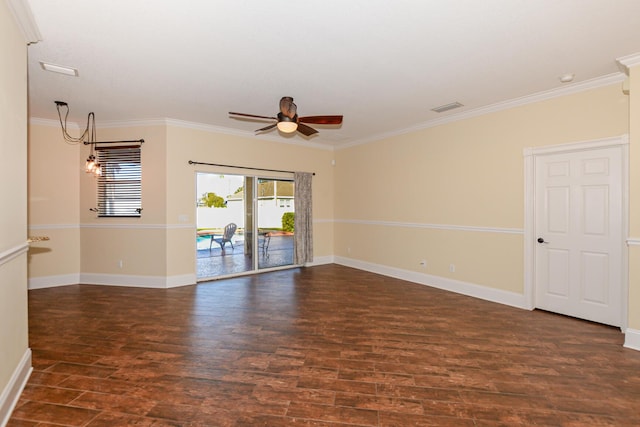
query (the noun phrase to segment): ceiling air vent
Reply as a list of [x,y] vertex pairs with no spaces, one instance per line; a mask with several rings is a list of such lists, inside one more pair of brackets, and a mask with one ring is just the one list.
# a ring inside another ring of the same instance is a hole
[[458,108],[463,106],[464,105],[458,102],[454,102],[449,104],[448,104],[437,107],[432,109],[432,111],[439,113]]

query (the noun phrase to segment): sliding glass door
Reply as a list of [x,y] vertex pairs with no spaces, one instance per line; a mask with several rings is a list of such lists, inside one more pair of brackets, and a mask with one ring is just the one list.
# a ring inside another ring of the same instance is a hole
[[197,238],[196,242],[197,262],[197,277],[200,281],[210,279],[251,273],[260,270],[283,267],[293,265],[293,219],[294,211],[293,181],[253,176],[235,175],[226,175],[200,172],[196,174],[197,188]]
[[258,248],[260,252],[257,260],[259,269],[269,268],[293,265],[294,205],[294,184],[292,180],[258,178],[256,198],[257,202],[258,234]]

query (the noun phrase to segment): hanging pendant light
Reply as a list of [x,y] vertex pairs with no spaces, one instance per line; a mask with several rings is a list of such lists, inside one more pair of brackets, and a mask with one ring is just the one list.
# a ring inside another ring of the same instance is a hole
[[[67,131],[67,120],[69,113],[69,107],[67,103],[62,101],[54,101],[56,106],[64,140],[68,143],[73,144],[79,144],[90,145],[90,154],[87,159],[85,165],[85,173],[93,173],[96,177],[102,175],[102,167],[98,161],[95,154],[96,150],[96,144],[127,143],[135,143],[140,144],[144,143],[144,139],[132,140],[108,141],[97,141],[96,136],[96,131],[95,116],[94,112],[90,112],[87,117],[87,121],[86,126],[79,137],[72,137]],[[60,110],[64,110],[64,113]]]
[[94,172],[96,161],[95,156],[92,154],[90,154],[86,161],[85,168],[85,172],[90,173]]

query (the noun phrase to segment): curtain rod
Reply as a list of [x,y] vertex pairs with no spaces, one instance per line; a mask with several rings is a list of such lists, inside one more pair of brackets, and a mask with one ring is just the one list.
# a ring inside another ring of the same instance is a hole
[[97,144],[104,144],[125,143],[138,143],[142,144],[145,142],[144,139],[139,139],[137,140],[131,140],[111,141],[84,141],[83,143],[84,145]]
[[[200,162],[189,160],[188,163],[191,164],[214,166],[233,168],[253,170],[273,172],[290,173],[296,173],[293,171],[284,170],[268,169],[262,168],[248,167],[232,165],[217,164]],[[311,174],[315,176],[315,172]]]

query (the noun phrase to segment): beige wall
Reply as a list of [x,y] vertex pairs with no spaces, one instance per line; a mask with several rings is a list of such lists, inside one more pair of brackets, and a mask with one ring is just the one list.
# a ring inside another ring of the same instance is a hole
[[227,173],[241,173],[242,170],[226,170],[214,167],[188,164],[189,160],[206,163],[224,164],[282,170],[316,172],[313,181],[314,254],[315,258],[331,256],[333,252],[333,168],[330,164],[334,153],[328,150],[294,144],[285,144],[249,137],[240,137],[213,133],[201,130],[175,126],[168,127],[167,169],[167,191],[169,203],[167,209],[167,223],[176,227],[169,228],[170,244],[167,253],[167,262],[171,274],[182,274],[194,270],[195,260],[195,252],[182,250],[185,246],[192,247],[194,239],[194,229],[177,228],[180,224],[179,217],[186,214],[189,223],[194,224],[196,208],[195,175],[196,171],[207,172],[223,171]]
[[[621,85],[613,85],[438,126],[372,143],[343,149],[336,152],[335,202],[337,223],[335,253],[338,257],[426,274],[521,294],[524,290],[523,241],[524,215],[524,148],[583,141],[628,134],[628,98],[622,93]],[[427,260],[426,269],[419,264],[421,260]],[[452,263],[456,272],[449,271]]]
[[[88,209],[95,206],[95,180],[81,170],[90,148],[83,146],[67,146],[62,140],[56,123],[32,125],[29,149],[30,175],[29,225],[36,233],[51,235],[52,240],[38,245],[29,256],[29,277],[35,284],[77,279],[92,283],[112,283],[163,286],[191,283],[195,280],[195,171],[237,173],[242,171],[187,164],[189,160],[254,167],[316,172],[313,182],[314,200],[314,252],[317,259],[352,262],[462,283],[522,296],[524,291],[524,149],[611,137],[630,133],[631,168],[630,237],[640,238],[640,199],[634,196],[640,172],[640,126],[637,95],[633,103],[617,84],[546,100],[335,151],[296,144],[285,144],[256,138],[225,135],[200,127],[189,127],[174,121],[145,126],[98,129],[98,140],[145,138],[142,151],[143,173],[143,214],[141,219],[99,219]],[[630,281],[629,326],[640,330],[640,248],[636,245],[629,248]],[[60,180],[54,178],[42,165],[51,158],[59,162]],[[638,70],[632,70],[631,84],[638,87]]]
[[[28,344],[27,295],[27,158],[27,101],[26,42],[13,20],[5,2],[0,2],[0,52],[2,52],[2,67],[0,67],[0,109],[0,202],[2,206],[0,210],[0,397],[11,401],[0,400],[0,425],[4,422],[17,391],[15,381],[21,379],[16,377],[29,354]],[[30,364],[28,357],[26,363]]]
[[44,274],[56,277],[56,283],[78,283],[80,268],[79,187],[81,175],[80,154],[83,145],[66,144],[62,136],[60,127],[31,125],[29,129],[28,162],[29,175],[28,180],[28,193],[29,197],[28,214],[29,235],[49,236],[50,241],[33,243],[29,253],[28,264],[30,277],[37,277]]
[[[81,173],[80,184],[81,258],[81,272],[86,281],[101,284],[101,278],[108,283],[119,283],[123,279],[125,284],[138,279],[143,283],[153,282],[161,287],[167,274],[165,259],[166,245],[166,207],[167,203],[166,178],[166,133],[164,125],[155,126],[136,126],[128,128],[112,128],[98,129],[97,141],[127,140],[144,139],[141,154],[143,184],[142,191],[142,216],[138,218],[99,218],[89,209],[96,208],[96,180],[91,174]],[[83,166],[90,149],[85,147],[80,160]]]
[[[195,229],[196,171],[222,171],[215,167],[189,165],[187,160],[267,168],[316,172],[314,179],[314,248],[316,257],[331,257],[333,250],[333,151],[306,146],[266,141],[258,138],[229,136],[192,128],[167,124],[98,129],[98,140],[143,139],[142,158],[143,192],[142,196],[143,214],[141,218],[99,218],[89,209],[95,207],[96,193],[95,178],[83,172],[84,161],[89,154],[88,146],[67,145],[61,138],[59,126],[54,122],[39,122],[31,125],[30,150],[30,225],[33,232],[50,235],[52,240],[38,244],[38,252],[30,256],[29,275],[32,287],[71,283],[107,283],[162,287],[195,282]],[[54,178],[45,166],[47,159],[56,159],[60,180]],[[237,170],[226,170],[230,173],[242,173]]]

